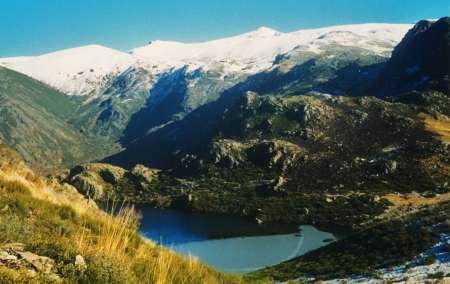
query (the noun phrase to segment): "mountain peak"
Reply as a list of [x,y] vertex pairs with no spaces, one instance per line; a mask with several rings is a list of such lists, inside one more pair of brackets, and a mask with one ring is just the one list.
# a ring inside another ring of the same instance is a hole
[[277,36],[281,35],[281,33],[273,29],[266,27],[261,27],[256,30],[251,32],[250,33],[249,37],[264,37]]

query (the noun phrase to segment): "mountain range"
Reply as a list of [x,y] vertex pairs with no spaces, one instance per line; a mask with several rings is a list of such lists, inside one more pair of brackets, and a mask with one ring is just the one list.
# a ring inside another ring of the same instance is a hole
[[[315,274],[316,279],[357,275],[382,278],[377,272],[407,263],[406,271],[414,265],[427,265],[448,256],[449,247],[444,245],[450,237],[449,215],[450,183],[450,16],[435,21],[425,20],[410,25],[372,24],[343,26],[283,33],[265,27],[235,37],[195,44],[155,41],[126,53],[95,45],[80,47],[35,57],[1,58],[0,64],[0,139],[21,154],[26,164],[47,175],[49,183],[72,189],[94,200],[126,200],[166,208],[213,214],[225,214],[249,219],[261,224],[273,222],[351,228],[355,235],[310,253],[248,275],[247,280],[266,278],[286,281]],[[441,273],[432,277],[450,277]]]
[[[346,83],[338,88],[331,83],[342,69],[356,63],[354,72],[367,69],[360,78],[370,77],[372,66],[386,61],[394,47],[413,25],[365,24],[306,30],[285,34],[265,27],[235,37],[195,44],[155,41],[126,53],[95,45],[79,47],[34,57],[2,58],[0,64],[5,67],[27,75],[42,82],[66,95],[71,107],[66,118],[67,128],[79,133],[77,139],[93,141],[102,148],[94,151],[100,155],[78,155],[78,159],[62,157],[62,165],[71,165],[79,161],[99,160],[125,148],[147,148],[153,148],[152,153],[136,155],[139,162],[153,167],[168,168],[167,156],[181,147],[188,150],[197,147],[202,147],[207,139],[213,123],[224,109],[230,106],[234,99],[248,90],[263,94],[274,91],[283,93],[283,87],[298,93],[314,92],[336,94],[345,93],[354,82],[353,75],[345,79]],[[31,147],[21,144],[22,150],[9,138],[3,135],[2,139],[21,153],[27,161],[48,169],[58,166],[53,160],[45,157],[30,157]],[[137,162],[120,157],[107,159],[122,166],[132,167]],[[175,126],[184,123],[184,118],[190,114],[186,123],[196,125],[197,130],[192,131]],[[9,77],[4,70],[3,82]]]

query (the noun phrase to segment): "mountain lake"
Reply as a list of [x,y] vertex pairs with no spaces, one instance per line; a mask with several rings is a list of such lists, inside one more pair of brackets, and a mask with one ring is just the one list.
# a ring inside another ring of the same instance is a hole
[[[154,208],[150,206],[141,204],[135,204],[135,209],[142,214],[141,224],[139,231],[142,236],[152,240],[161,245],[171,249],[175,252],[187,255],[191,254],[212,267],[227,272],[232,272],[240,274],[245,274],[270,265],[274,265],[328,244],[329,240],[342,238],[348,235],[349,231],[341,230],[320,230],[313,226],[308,225],[296,226],[282,225],[274,223],[263,223],[258,225],[257,222],[235,217],[194,213]],[[106,204],[99,204],[99,208],[106,209]]]

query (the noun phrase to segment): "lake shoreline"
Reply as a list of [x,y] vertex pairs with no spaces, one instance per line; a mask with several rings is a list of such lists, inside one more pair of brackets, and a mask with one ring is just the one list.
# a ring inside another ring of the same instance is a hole
[[221,271],[242,274],[248,273],[267,266],[276,264],[328,244],[327,240],[335,240],[347,236],[348,231],[328,227],[323,231],[311,225],[296,226],[271,223],[265,223],[259,224],[237,217],[186,212],[166,209],[159,209],[146,205],[134,204],[136,210],[142,214],[141,224],[139,232],[141,236],[178,253],[195,256],[201,261]]

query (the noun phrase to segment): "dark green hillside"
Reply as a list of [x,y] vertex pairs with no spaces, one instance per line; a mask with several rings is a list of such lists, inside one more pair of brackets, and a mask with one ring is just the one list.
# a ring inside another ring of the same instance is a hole
[[77,112],[77,105],[71,102],[67,96],[38,81],[24,75],[0,66],[0,139],[5,143],[20,153],[26,163],[36,170],[43,171],[75,164],[98,155],[97,145],[88,141],[75,129],[66,122]]

